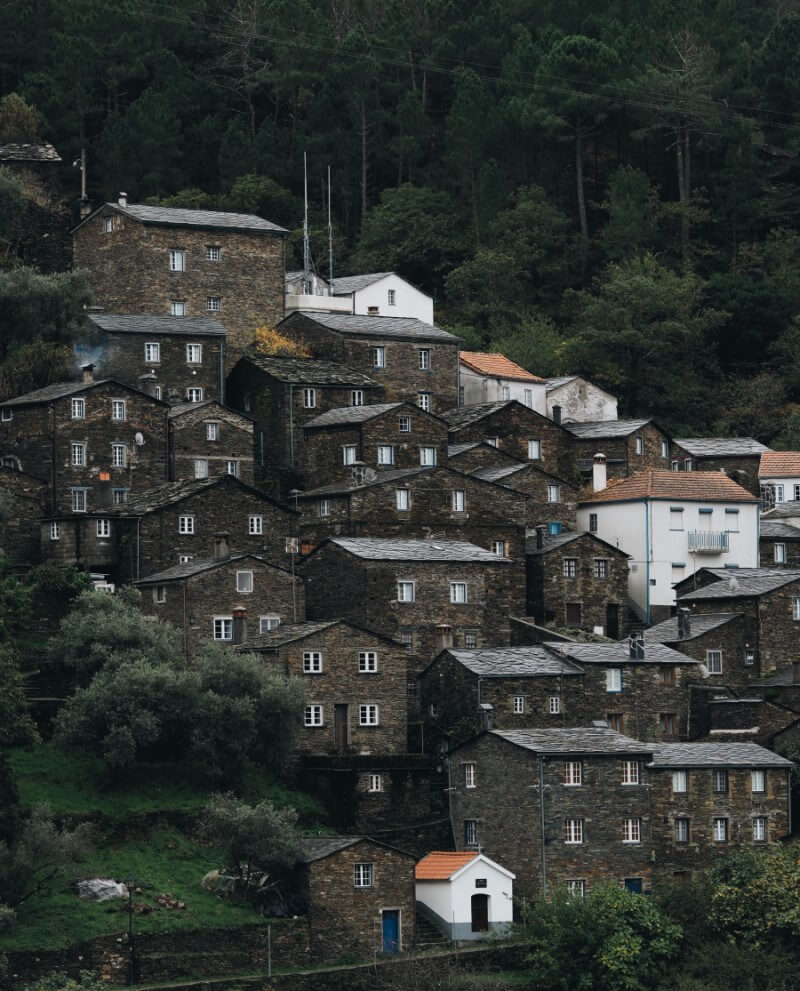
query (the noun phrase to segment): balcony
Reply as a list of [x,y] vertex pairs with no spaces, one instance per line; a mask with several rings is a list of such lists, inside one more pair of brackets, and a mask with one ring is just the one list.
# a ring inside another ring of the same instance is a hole
[[729,551],[729,533],[725,531],[716,531],[696,530],[687,532],[688,540],[688,549],[690,553],[711,554],[723,553]]

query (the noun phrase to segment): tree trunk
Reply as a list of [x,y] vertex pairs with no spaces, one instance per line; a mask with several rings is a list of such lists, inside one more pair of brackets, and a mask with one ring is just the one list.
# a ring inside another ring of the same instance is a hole
[[367,127],[366,108],[365,101],[362,100],[360,106],[361,140],[361,230],[363,234],[367,209]]
[[576,171],[576,187],[580,229],[580,274],[582,279],[586,269],[589,239],[584,192],[583,158],[582,147],[582,136],[579,118],[576,127],[575,161]]

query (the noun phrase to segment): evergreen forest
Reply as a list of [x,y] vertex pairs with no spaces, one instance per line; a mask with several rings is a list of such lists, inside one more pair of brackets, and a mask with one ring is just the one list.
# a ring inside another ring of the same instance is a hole
[[81,176],[74,163],[86,149],[89,197],[96,203],[125,191],[132,201],[254,212],[291,229],[286,267],[300,265],[305,157],[307,161],[312,251],[321,275],[327,275],[328,167],[336,274],[393,269],[436,297],[437,322],[462,336],[466,348],[500,350],[540,375],[581,372],[621,397],[621,416],[651,415],[674,435],[749,434],[776,447],[800,447],[800,157],[800,4],[794,0],[497,0],[72,0],[27,0],[0,6],[0,96],[17,95],[0,119],[0,141],[52,141],[63,160],[63,182],[76,205]]

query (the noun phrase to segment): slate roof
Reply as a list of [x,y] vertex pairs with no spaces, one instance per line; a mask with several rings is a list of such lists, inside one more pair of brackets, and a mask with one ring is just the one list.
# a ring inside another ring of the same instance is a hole
[[800,451],[777,451],[765,450],[761,455],[759,466],[759,477],[800,475]]
[[762,513],[762,520],[767,519],[774,520],[782,517],[787,518],[794,518],[800,516],[800,501],[796,500],[787,500]]
[[245,644],[241,645],[240,649],[245,652],[249,650],[276,648],[286,643],[290,643],[318,633],[341,622],[340,620],[325,620],[325,621],[282,624],[274,629],[265,632],[249,634]]
[[647,643],[654,641],[661,643],[667,643],[680,642],[694,639],[721,627],[743,615],[741,612],[711,614],[692,613],[690,617],[690,633],[682,638],[678,634],[678,620],[677,616],[668,619],[647,629],[646,634]]
[[311,429],[342,425],[363,423],[407,404],[400,402],[335,408],[327,411],[309,420],[301,426],[305,429]]
[[471,476],[488,482],[498,483],[509,476],[530,467],[530,466],[522,463],[508,465],[498,466],[477,469],[470,473]]
[[582,537],[587,536],[601,545],[606,547],[625,558],[629,558],[632,556],[607,541],[588,531],[567,531],[559,534],[545,535],[544,547],[538,548],[536,536],[526,538],[525,545],[525,555],[543,555],[562,547]]
[[678,601],[692,601],[700,599],[728,599],[744,597],[756,597],[767,594],[790,583],[800,581],[800,570],[795,571],[771,568],[750,569],[762,571],[758,575],[743,573],[741,568],[730,571],[728,577],[705,587],[682,595]]
[[515,400],[502,400],[495,402],[470,405],[451,409],[440,414],[441,418],[449,424],[451,430],[458,430],[478,422],[510,405],[515,405],[525,410],[534,417],[544,418],[537,412],[519,403]]
[[510,564],[509,560],[471,543],[460,541],[413,539],[406,540],[387,538],[351,538],[335,537],[325,542],[339,546],[356,557],[367,560],[425,561],[440,562],[471,562],[501,564]]
[[[56,400],[87,391],[98,386],[113,384],[116,388],[143,395],[147,395],[134,387],[124,384],[113,378],[98,379],[88,382],[79,381],[56,383],[0,403],[0,407],[13,407],[27,405],[35,405]],[[153,402],[163,406],[168,405],[161,400],[148,396]]]
[[152,315],[138,315],[100,314],[94,313],[89,315],[89,319],[99,328],[108,332],[153,335],[226,336],[227,332],[224,326],[218,321],[212,318],[203,316],[193,316],[179,317]]
[[270,233],[289,234],[288,230],[255,215],[195,209],[172,208],[139,204],[129,204],[123,207],[118,203],[108,202],[104,207],[111,208],[144,224],[235,230],[251,233]]
[[636,659],[630,657],[629,644],[627,640],[612,643],[548,642],[545,646],[550,650],[559,655],[579,664],[599,664],[607,666],[616,666],[626,664],[646,664],[669,665],[684,664],[697,665],[697,661],[661,643],[650,641],[645,633],[645,657]]
[[[133,582],[136,585],[145,585],[160,584],[172,581],[185,579],[211,570],[222,565],[244,560],[252,560],[271,568],[276,567],[257,555],[245,553],[241,554],[233,554],[223,559],[198,559],[178,564]],[[281,568],[277,570],[287,570]]]
[[484,678],[521,677],[537,677],[557,675],[580,676],[584,674],[580,668],[565,659],[557,657],[543,647],[536,645],[520,647],[465,649],[447,649],[448,653],[467,669]]
[[336,277],[333,280],[334,295],[347,294],[358,291],[371,285],[395,273],[391,272],[381,272],[379,273],[368,273],[357,275]]
[[656,743],[652,745],[653,757],[651,767],[704,767],[708,766],[727,767],[779,767],[788,768],[793,766],[792,762],[754,743],[715,743],[694,742],[690,743]]
[[787,523],[780,522],[779,520],[763,519],[760,522],[760,536],[763,538],[775,539],[780,538],[791,540],[800,540],[800,528]]
[[326,495],[346,495],[354,491],[360,491],[371,487],[394,482],[410,477],[442,470],[441,466],[420,466],[411,468],[383,470],[377,473],[375,478],[356,485],[351,483],[350,478],[344,478],[331,483],[301,492],[297,496],[297,500],[312,499]]
[[307,837],[302,839],[300,844],[304,854],[299,858],[301,862],[308,863],[322,859],[362,841],[367,837],[361,836],[336,836],[332,837]]
[[251,417],[239,411],[226,406],[217,400],[202,400],[204,401],[191,403],[187,402],[178,403],[170,406],[167,412],[168,418],[172,419],[204,408],[215,407],[223,411],[227,414],[251,421]]
[[[348,335],[367,336],[373,338],[390,337],[437,341],[458,344],[460,339],[433,324],[429,324],[415,318],[401,317],[370,316],[350,314],[327,313],[310,310],[300,310],[296,311],[309,319],[336,332]],[[288,316],[285,320],[291,320],[293,316]]]
[[552,378],[546,379],[546,392],[554,391],[564,385],[579,378],[577,375],[570,375],[561,377]]
[[538,383],[544,383],[545,380],[529,372],[500,353],[485,353],[466,351],[460,351],[460,363],[473,371],[483,375],[505,379]]
[[229,475],[225,474],[214,478],[194,479],[166,482],[139,493],[131,492],[127,501],[104,510],[105,515],[112,513],[121,516],[137,516],[153,511],[204,491],[218,485],[230,485],[256,494],[265,502],[279,507],[283,513],[293,514],[294,510],[280,504],[266,494]]
[[606,439],[626,437],[639,430],[646,425],[653,422],[650,418],[629,420],[590,421],[581,422],[573,421],[563,421],[562,425],[575,436],[581,439]]
[[674,443],[686,451],[694,457],[725,457],[755,455],[770,450],[765,445],[750,437],[737,437],[733,438],[674,438]]
[[0,161],[45,161],[58,162],[63,161],[52,145],[48,143],[41,144],[23,143],[8,143],[0,145]]
[[667,470],[648,469],[622,479],[609,481],[606,488],[581,498],[580,504],[627,501],[644,499],[659,500],[680,500],[684,501],[758,503],[759,499],[720,471],[678,472]]
[[653,753],[653,745],[649,745],[625,736],[605,727],[591,727],[544,729],[492,730],[491,734],[502,738],[515,745],[537,753],[584,754],[649,754]]
[[361,372],[355,371],[340,363],[327,360],[289,357],[268,357],[249,353],[244,360],[281,381],[293,384],[361,386],[381,387],[378,382]]
[[460,851],[456,852],[444,851],[432,851],[416,864],[415,871],[415,880],[447,880],[456,872],[479,856],[478,851]]

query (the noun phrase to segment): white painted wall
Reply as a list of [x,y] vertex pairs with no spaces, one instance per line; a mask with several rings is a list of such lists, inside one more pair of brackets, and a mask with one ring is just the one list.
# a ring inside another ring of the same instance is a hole
[[[461,364],[460,369],[460,383],[463,389],[463,405],[497,402],[509,399],[515,400],[535,410],[541,414],[546,416],[546,387],[544,382],[539,383],[497,378],[483,375]],[[509,395],[504,397],[503,387],[508,387]]]
[[795,486],[800,486],[800,477],[796,476],[763,476],[759,475],[759,483],[762,485],[768,485],[783,486],[782,498],[779,498],[779,494],[776,494],[776,504],[786,501],[794,500],[794,496]]
[[618,420],[617,401],[615,397],[582,378],[579,377],[547,393],[547,414],[551,419],[553,406],[560,406],[562,410],[562,420],[569,420],[579,422]]
[[[379,316],[416,318],[431,325],[434,321],[433,299],[399,276],[392,273],[380,280],[354,293],[353,313],[367,316],[370,307],[377,307]],[[389,290],[394,290],[394,305],[389,305]]]
[[[424,905],[450,927],[455,926],[454,938],[463,939],[479,938],[479,934],[471,933],[471,899],[474,894],[488,895],[488,913],[489,931],[502,931],[513,921],[513,875],[504,871],[483,855],[479,855],[452,879],[443,881],[416,880],[416,900]],[[477,888],[475,883],[477,878],[486,879],[487,887]]]

